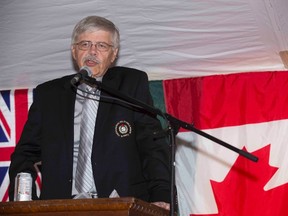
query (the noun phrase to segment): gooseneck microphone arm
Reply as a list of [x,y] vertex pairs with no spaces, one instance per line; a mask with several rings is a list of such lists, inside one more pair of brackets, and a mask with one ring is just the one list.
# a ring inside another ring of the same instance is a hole
[[144,110],[156,115],[163,117],[169,121],[176,128],[181,128],[186,129],[192,131],[213,141],[243,156],[252,161],[257,162],[258,158],[250,153],[237,148],[215,137],[195,128],[193,125],[180,120],[167,113],[164,113],[160,110],[138,100],[128,96],[122,93],[117,90],[107,86],[93,78],[85,76],[84,80],[94,85],[101,90],[103,90],[111,95],[115,97],[118,97],[125,101],[129,102],[130,104],[134,104],[138,107],[140,107]]

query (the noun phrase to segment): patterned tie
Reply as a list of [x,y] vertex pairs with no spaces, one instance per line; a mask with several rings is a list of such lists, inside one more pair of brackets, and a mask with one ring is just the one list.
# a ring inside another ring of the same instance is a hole
[[[95,123],[98,108],[99,100],[98,102],[99,96],[95,96],[95,88],[89,91],[93,94],[88,94],[88,97],[93,99],[86,98],[83,105],[81,124],[80,135],[80,140],[78,158],[75,180],[75,187],[79,193],[86,192],[92,192],[90,191],[96,192],[93,176],[92,168],[91,163],[91,157],[93,142]],[[99,95],[99,91],[97,89],[96,94]]]

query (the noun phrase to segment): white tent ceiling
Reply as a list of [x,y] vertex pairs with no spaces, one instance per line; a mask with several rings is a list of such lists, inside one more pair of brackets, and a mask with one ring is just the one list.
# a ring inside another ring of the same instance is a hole
[[111,20],[119,27],[121,35],[121,46],[120,53],[117,63],[119,65],[138,68],[147,72],[150,80],[161,80],[166,79],[252,71],[285,70],[284,66],[279,55],[279,51],[288,50],[288,0],[235,0],[231,1],[223,0],[119,0],[115,1],[103,0],[64,0],[60,1],[56,0],[1,0],[0,5],[0,42],[1,46],[0,59],[0,90],[7,89],[33,87],[42,82],[68,74],[74,73],[70,53],[70,38],[73,27],[79,20],[89,15],[98,15],[103,16]]

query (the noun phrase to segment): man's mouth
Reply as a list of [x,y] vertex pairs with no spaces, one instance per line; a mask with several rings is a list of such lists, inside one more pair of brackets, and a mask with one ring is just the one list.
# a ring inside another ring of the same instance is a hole
[[89,66],[87,67],[91,67],[95,66],[100,63],[100,61],[94,57],[90,56],[89,56],[84,59],[85,65]]
[[98,63],[98,62],[91,60],[87,60],[85,61],[85,65],[86,65],[90,67],[96,66]]

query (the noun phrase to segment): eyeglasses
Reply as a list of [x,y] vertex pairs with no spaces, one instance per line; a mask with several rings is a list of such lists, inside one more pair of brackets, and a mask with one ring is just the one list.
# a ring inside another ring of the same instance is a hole
[[74,44],[77,45],[80,50],[86,51],[90,49],[91,49],[92,45],[94,45],[97,49],[98,50],[102,52],[105,52],[109,50],[111,46],[112,47],[114,46],[109,44],[108,44],[104,42],[100,42],[92,43],[92,41],[81,41],[77,43]]

